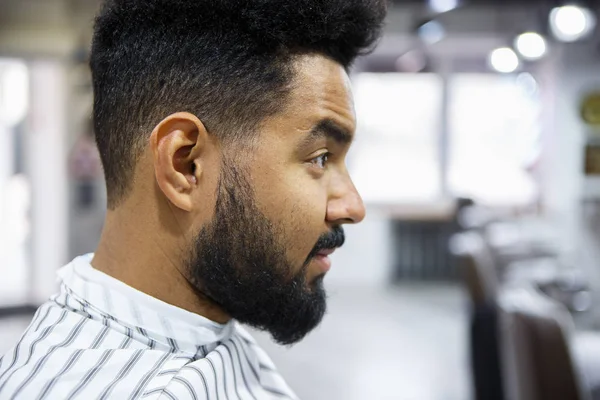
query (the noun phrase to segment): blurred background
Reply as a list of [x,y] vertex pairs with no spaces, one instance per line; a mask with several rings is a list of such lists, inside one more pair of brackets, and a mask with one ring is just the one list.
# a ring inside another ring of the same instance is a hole
[[[524,0],[415,0],[392,2],[383,38],[374,53],[358,60],[352,74],[359,126],[357,139],[347,163],[369,211],[365,223],[347,228],[347,245],[334,255],[334,267],[327,279],[330,297],[329,313],[322,325],[303,342],[291,348],[276,347],[264,333],[255,333],[301,399],[332,400],[600,399],[600,46],[598,1]],[[56,290],[55,271],[74,257],[94,250],[102,228],[105,204],[104,182],[90,122],[92,93],[87,61],[93,19],[99,0],[0,0],[0,354],[12,346],[28,323],[35,308]]]

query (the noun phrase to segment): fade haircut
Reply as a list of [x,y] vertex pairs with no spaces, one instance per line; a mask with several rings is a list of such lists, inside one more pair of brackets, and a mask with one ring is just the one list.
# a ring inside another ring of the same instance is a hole
[[348,69],[356,57],[371,50],[380,33],[386,11],[386,0],[106,0],[96,18],[90,61],[94,92],[93,120],[97,143],[105,174],[109,208],[113,209],[121,203],[131,189],[136,162],[146,147],[150,132],[165,117],[176,112],[187,111],[197,116],[205,124],[207,131],[224,142],[251,138],[260,122],[281,110],[294,77],[293,62],[295,56],[315,53],[329,57]]

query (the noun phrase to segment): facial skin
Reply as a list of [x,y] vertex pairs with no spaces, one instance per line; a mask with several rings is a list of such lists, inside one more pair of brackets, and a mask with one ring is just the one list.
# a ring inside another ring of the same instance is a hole
[[319,323],[326,311],[326,298],[322,283],[324,272],[309,281],[307,272],[318,252],[342,246],[344,241],[343,230],[337,226],[320,237],[312,251],[300,266],[288,259],[286,249],[281,243],[285,237],[285,228],[267,218],[257,207],[251,186],[242,172],[235,166],[224,164],[219,185],[216,209],[213,221],[201,230],[194,245],[195,249],[187,265],[190,281],[196,288],[240,322],[249,324],[260,329],[268,330],[276,341],[282,344],[290,344],[299,341]]
[[295,343],[319,323],[325,311],[325,292],[321,284],[329,263],[316,252],[343,244],[342,224],[361,222],[365,214],[363,203],[347,172],[344,161],[355,131],[355,118],[348,76],[340,65],[322,55],[304,55],[295,61],[296,75],[290,97],[283,111],[264,120],[252,145],[240,147],[219,142],[194,115],[184,112],[169,116],[159,123],[151,134],[147,151],[137,164],[133,192],[121,207],[109,212],[101,241],[92,264],[97,268],[156,298],[219,322],[233,318],[268,331],[281,343]]

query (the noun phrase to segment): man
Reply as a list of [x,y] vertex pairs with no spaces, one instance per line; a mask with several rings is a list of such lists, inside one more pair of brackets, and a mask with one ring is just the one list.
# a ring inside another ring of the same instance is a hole
[[108,211],[97,253],[77,258],[60,271],[61,292],[41,307],[18,344],[3,357],[0,366],[0,399],[296,399],[267,356],[238,324],[245,324],[268,331],[279,344],[294,344],[319,324],[326,310],[323,277],[330,267],[329,255],[344,242],[343,224],[361,222],[365,209],[343,163],[356,127],[347,69],[356,56],[372,47],[379,34],[386,9],[381,0],[110,0],[104,4],[96,21],[91,57],[94,92],[94,124],[107,185]]

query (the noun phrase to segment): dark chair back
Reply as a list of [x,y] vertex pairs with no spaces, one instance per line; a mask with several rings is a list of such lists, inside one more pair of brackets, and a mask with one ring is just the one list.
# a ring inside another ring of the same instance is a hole
[[484,239],[480,233],[471,231],[458,234],[453,238],[452,249],[459,259],[466,288],[473,305],[495,304],[499,286],[498,272],[492,255]]
[[471,301],[470,329],[469,334],[471,366],[475,400],[504,400],[499,348],[498,344],[497,309],[498,280],[496,267],[488,247],[480,232],[470,231],[455,235],[451,244],[452,251],[459,259],[465,285]]
[[570,340],[573,329],[573,320],[567,309],[561,304],[547,297],[531,286],[504,288],[499,297],[500,322],[503,374],[507,398],[511,400],[545,400],[550,399],[573,400],[589,400],[589,395],[582,384],[583,380],[572,355],[570,344]]

